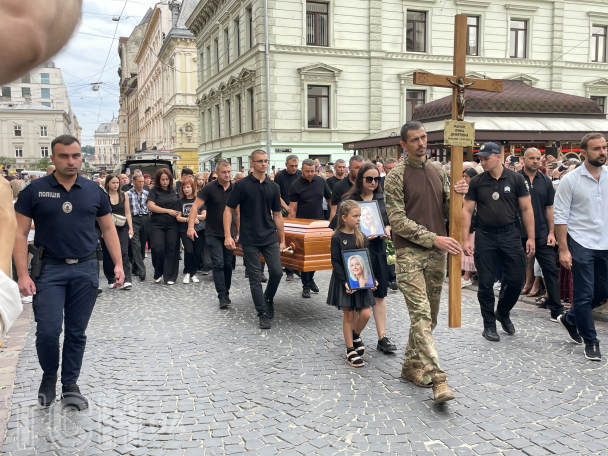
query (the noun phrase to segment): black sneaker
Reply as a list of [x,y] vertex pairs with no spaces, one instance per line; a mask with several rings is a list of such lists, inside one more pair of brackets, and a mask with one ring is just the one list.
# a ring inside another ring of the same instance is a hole
[[141,281],[145,281],[146,277],[146,275],[144,274],[143,274],[139,275],[140,282]]
[[398,286],[396,282],[391,282],[390,285],[391,290],[397,291],[398,290],[399,290]]
[[589,344],[585,344],[584,352],[585,356],[586,359],[594,361],[601,361],[601,356],[599,346],[599,342],[594,342]]
[[490,341],[500,341],[500,337],[497,332],[495,325],[494,327],[484,327],[484,331],[482,333],[483,337]]
[[259,327],[262,329],[270,329],[271,327],[271,323],[269,318],[268,315],[265,314],[259,317]]
[[271,319],[275,318],[274,317],[274,305],[273,300],[268,298],[265,295],[264,298],[266,302],[268,318]]
[[43,407],[48,407],[52,404],[56,397],[56,392],[57,374],[53,375],[43,375],[38,394],[38,403]]
[[261,283],[267,283],[268,281],[267,277],[263,274],[262,273],[261,279]]
[[219,308],[222,309],[226,309],[228,306],[229,302],[228,298],[224,297],[219,299]]
[[76,408],[78,411],[82,411],[87,410],[89,406],[88,401],[81,393],[77,384],[73,384],[71,385],[62,385],[62,404],[64,407],[69,406]]
[[231,304],[232,303],[229,297],[230,296],[226,296],[226,298],[225,298],[228,304]]
[[558,318],[562,313],[562,311],[555,311],[557,312],[551,311],[550,321],[554,322],[558,322]]
[[496,320],[497,320],[501,323],[502,328],[507,334],[511,335],[515,334],[516,331],[514,326],[512,322],[511,321],[509,316],[503,316],[497,312],[495,314]]
[[294,280],[294,275],[293,273],[289,273],[287,274],[286,275],[286,282],[293,282]]
[[311,280],[310,285],[310,290],[315,293],[319,293],[319,291],[320,291],[318,287],[314,281],[315,280]]
[[378,340],[377,346],[377,350],[379,351],[391,353],[397,350],[397,348],[394,344],[389,338],[385,336],[382,339]]
[[311,298],[311,292],[310,288],[306,288],[308,287],[304,288],[303,289],[302,294],[302,298]]
[[583,344],[583,339],[579,334],[575,324],[571,324],[571,323],[567,321],[566,314],[562,314],[557,317],[558,324],[559,322],[565,329],[568,332],[569,338],[571,341],[577,344]]

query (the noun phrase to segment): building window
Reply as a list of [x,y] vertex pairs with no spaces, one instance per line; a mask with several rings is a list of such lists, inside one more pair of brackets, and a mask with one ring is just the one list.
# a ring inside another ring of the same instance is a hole
[[227,67],[230,63],[230,51],[229,53],[230,48],[229,37],[229,33],[228,29],[224,29],[224,67]]
[[207,140],[210,141],[213,139],[212,136],[212,116],[211,109],[208,109],[207,112],[206,121],[207,119]]
[[242,133],[242,121],[241,114],[242,116],[241,96],[236,94],[235,99],[235,104],[236,104],[235,108],[236,132],[238,134]]
[[47,127],[45,126],[40,126],[40,136],[42,137],[46,137],[48,136],[47,131]]
[[29,96],[31,95],[31,89],[28,87],[22,87],[22,97]]
[[2,97],[6,97],[10,98],[11,96],[11,87],[2,87]]
[[217,138],[220,138],[221,136],[220,114],[220,107],[221,106],[217,105],[215,107],[215,119],[217,127],[217,131],[216,129],[217,134]]
[[44,84],[50,84],[50,74],[48,73],[41,73],[41,83]]
[[17,146],[16,148],[15,146],[15,157],[18,158],[22,158],[23,156],[23,150],[21,146]]
[[235,38],[235,54],[236,58],[240,57],[241,36],[240,33],[240,21],[237,19],[234,24],[235,30],[235,34],[234,32]]
[[215,66],[215,74],[219,73],[220,69],[219,60],[219,40],[216,38],[214,41],[214,46]]
[[410,52],[426,52],[426,12],[408,11],[407,14],[406,39],[406,50]]
[[527,21],[519,20],[511,20],[510,27],[510,58],[527,58]]
[[124,154],[128,153],[127,152],[127,143],[125,142],[123,142]]
[[232,135],[231,124],[231,104],[229,100],[225,100],[225,113],[224,111],[225,118],[225,131],[229,137]]
[[22,136],[22,132],[21,125],[14,125],[14,136],[16,137],[20,137]]
[[413,90],[412,91],[408,90],[406,93],[406,121],[411,120],[414,112],[416,108],[424,104],[425,102],[425,91],[421,91]]
[[328,46],[328,4],[324,3],[308,2],[307,0],[306,5],[307,10],[306,15],[307,45]]
[[253,131],[255,123],[254,122],[254,95],[253,88],[247,90],[247,117],[249,122],[248,122],[250,130]]
[[123,132],[127,132],[127,130],[126,119],[123,119]]
[[479,56],[479,16],[467,16],[467,46],[466,55]]
[[325,86],[308,86],[308,128],[329,128],[329,87]]
[[591,96],[590,98],[597,103],[603,113],[605,113],[605,107],[606,97],[595,96]]
[[247,48],[249,49],[253,47],[253,16],[252,9],[250,6],[247,10]]
[[50,88],[42,88],[41,91],[41,98],[50,98]]
[[48,157],[48,146],[41,146],[41,157],[43,158]]
[[594,24],[593,28],[593,32],[591,41],[592,51],[592,61],[606,63],[606,47],[607,31],[607,27],[595,26]]
[[51,103],[49,102],[41,102],[41,105],[48,107],[51,107]]

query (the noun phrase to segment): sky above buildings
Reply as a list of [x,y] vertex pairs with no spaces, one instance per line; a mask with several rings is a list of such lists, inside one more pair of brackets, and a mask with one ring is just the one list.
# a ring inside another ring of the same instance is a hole
[[[118,116],[119,104],[119,77],[117,73],[120,63],[118,52],[118,37],[123,36],[128,37],[137,24],[141,21],[148,8],[152,7],[158,2],[142,0],[84,0],[82,20],[65,48],[52,59],[61,70],[66,84],[72,107],[82,128],[82,137],[83,145],[93,145],[93,133],[100,123],[110,121],[113,116]],[[102,82],[97,92],[93,91],[91,83]],[[120,16],[124,19],[117,22],[112,20],[112,16]]]

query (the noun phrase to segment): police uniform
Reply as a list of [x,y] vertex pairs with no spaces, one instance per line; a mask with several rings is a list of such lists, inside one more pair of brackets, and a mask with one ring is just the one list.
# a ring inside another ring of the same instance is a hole
[[53,174],[36,180],[20,192],[15,211],[33,220],[36,227],[34,246],[45,248],[44,265],[39,277],[35,279],[36,293],[33,298],[33,308],[36,324],[36,346],[39,361],[43,371],[43,379],[56,376],[59,366],[59,341],[63,324],[65,328],[61,373],[61,381],[64,386],[76,384],[80,373],[86,342],[85,332],[97,298],[98,276],[95,251],[97,246],[96,218],[109,214],[111,210],[108,194],[95,182],[88,180],[79,175],[68,192]]
[[[469,190],[464,199],[477,202],[477,220],[475,239],[474,261],[479,281],[478,297],[485,328],[496,328],[496,316],[508,318],[510,312],[518,300],[525,279],[526,259],[521,242],[518,217],[519,199],[530,195],[526,182],[522,175],[504,167],[501,176],[496,180],[488,171],[478,175],[469,182]],[[493,288],[495,277],[495,267],[497,259],[501,261],[504,269],[502,284],[495,316],[495,298]],[[500,152],[499,146],[492,143],[485,143],[478,154],[486,156]]]

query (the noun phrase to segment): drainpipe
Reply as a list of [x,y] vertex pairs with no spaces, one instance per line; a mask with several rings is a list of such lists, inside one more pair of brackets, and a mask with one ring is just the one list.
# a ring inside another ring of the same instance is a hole
[[264,0],[264,13],[265,21],[264,25],[265,31],[265,55],[266,77],[266,100],[267,122],[267,139],[266,150],[269,162],[269,168],[271,168],[270,162],[271,152],[271,141],[270,100],[270,83],[269,66],[270,53],[269,44],[268,13],[268,0]]

